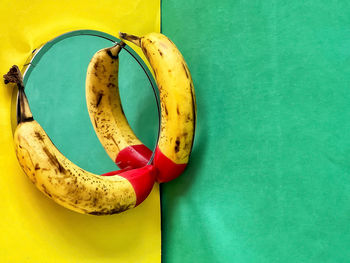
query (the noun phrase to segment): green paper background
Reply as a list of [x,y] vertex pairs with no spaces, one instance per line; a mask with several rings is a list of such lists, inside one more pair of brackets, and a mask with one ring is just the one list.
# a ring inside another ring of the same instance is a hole
[[188,169],[181,177],[162,186],[163,240],[163,259],[165,263],[180,262],[247,262],[285,262],[349,262],[350,256],[350,20],[350,1],[231,1],[225,0],[217,1],[171,0],[162,2],[162,32],[175,42],[187,61],[194,80],[198,109],[198,123],[194,148]]

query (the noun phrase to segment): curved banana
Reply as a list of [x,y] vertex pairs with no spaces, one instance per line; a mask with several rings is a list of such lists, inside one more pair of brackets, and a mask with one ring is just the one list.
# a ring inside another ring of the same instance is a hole
[[145,146],[140,141],[132,131],[124,114],[120,98],[118,84],[118,74],[119,60],[118,55],[121,49],[125,44],[121,42],[112,47],[103,49],[95,53],[88,66],[86,80],[86,98],[87,106],[92,125],[102,145],[110,157],[120,168],[125,169],[136,168],[145,166],[152,155],[152,151]]
[[115,175],[113,176],[102,176],[90,173],[77,166],[70,161],[57,149],[43,129],[33,118],[25,93],[21,74],[17,66],[13,66],[9,72],[4,77],[6,83],[12,82],[17,84],[19,90],[18,99],[19,118],[17,127],[14,136],[14,142],[17,158],[23,170],[36,187],[47,196],[62,206],[81,213],[95,215],[102,215],[118,213],[134,207],[141,203],[149,194],[153,186],[155,179],[154,168],[150,165],[142,168],[126,171],[117,171],[105,175]]
[[[145,55],[149,61],[154,72],[160,93],[161,105],[161,132],[156,150],[154,163],[159,173],[157,177],[157,182],[166,182],[176,178],[181,174],[187,165],[192,148],[194,137],[196,113],[195,95],[191,76],[185,61],[176,46],[164,35],[157,33],[152,33],[140,38],[132,35],[121,33],[120,37],[132,42],[141,47]],[[139,141],[131,129],[125,117],[121,104],[118,87],[118,54],[125,43],[98,51],[94,56],[89,64],[86,81],[86,100],[91,121],[101,143],[111,158],[122,168],[141,167],[147,163],[151,155],[151,151]]]
[[161,129],[154,159],[154,165],[157,167],[159,174],[156,179],[160,182],[166,182],[175,178],[181,174],[187,165],[193,144],[195,130],[196,114],[196,104],[193,83],[188,67],[183,57],[173,42],[161,33],[151,33],[141,37],[131,35],[124,33],[120,33],[120,38],[130,41],[140,47],[148,60],[153,70],[160,94],[161,108]]

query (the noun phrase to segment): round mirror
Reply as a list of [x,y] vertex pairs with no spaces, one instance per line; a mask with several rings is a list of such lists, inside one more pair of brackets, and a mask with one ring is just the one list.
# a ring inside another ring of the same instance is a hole
[[[99,174],[119,169],[114,162],[110,159],[100,143],[91,124],[87,108],[85,96],[85,83],[87,68],[92,57],[98,50],[114,45],[119,39],[98,31],[74,31],[58,37],[44,45],[33,53],[33,57],[28,64],[24,77],[25,89],[34,118],[39,122],[57,147],[65,156],[77,165],[88,171]],[[157,95],[154,89],[154,80],[146,65],[133,49],[127,46],[119,54],[119,86],[123,109],[131,127],[140,140],[153,151],[155,147],[159,129],[159,113],[157,105]],[[16,99],[12,99],[13,103],[16,103]]]

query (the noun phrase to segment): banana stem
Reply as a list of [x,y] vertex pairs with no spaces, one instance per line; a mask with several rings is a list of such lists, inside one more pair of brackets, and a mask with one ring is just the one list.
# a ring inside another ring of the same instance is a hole
[[141,38],[137,36],[125,33],[119,32],[120,39],[121,38],[127,40],[135,44],[140,47],[141,47]]
[[19,125],[19,123],[33,120],[33,118],[29,105],[28,100],[24,91],[23,77],[17,65],[13,65],[15,66],[12,66],[8,73],[3,76],[4,78],[4,84],[13,83],[17,84],[18,90],[18,94],[17,115],[17,121]]
[[122,49],[123,48],[124,48],[126,44],[122,41],[120,41],[120,42],[116,44],[116,45],[109,49],[109,51],[112,56],[117,58],[118,55]]
[[13,65],[10,69],[7,74],[3,75],[5,85],[6,84],[11,83],[16,83],[18,87],[19,88],[24,88],[23,82],[23,78],[21,73],[17,65]]
[[17,120],[18,124],[24,122],[31,121],[33,120],[33,116],[29,106],[28,100],[26,95],[24,91],[25,90],[21,88],[20,90],[19,88],[19,95],[18,102],[19,102],[18,106],[17,111],[19,113],[17,116]]

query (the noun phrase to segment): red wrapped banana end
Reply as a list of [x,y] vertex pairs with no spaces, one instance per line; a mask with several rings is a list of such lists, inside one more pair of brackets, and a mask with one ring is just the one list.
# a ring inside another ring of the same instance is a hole
[[103,174],[101,176],[110,176],[117,175],[122,177],[126,179],[130,182],[134,189],[136,196],[136,202],[135,207],[142,203],[145,200],[152,190],[155,181],[156,175],[156,168],[152,165],[148,165],[143,167],[134,169],[124,169]]
[[162,153],[158,147],[157,146],[153,163],[157,170],[157,174],[156,181],[160,183],[163,183],[168,182],[176,178],[181,175],[181,174],[185,169],[187,165],[188,164],[177,164],[175,163]]
[[141,167],[146,166],[152,155],[152,151],[144,145],[142,144],[138,144],[140,145],[135,145],[129,146],[120,151],[116,158],[115,162],[119,168],[123,169],[128,168],[137,168]]

